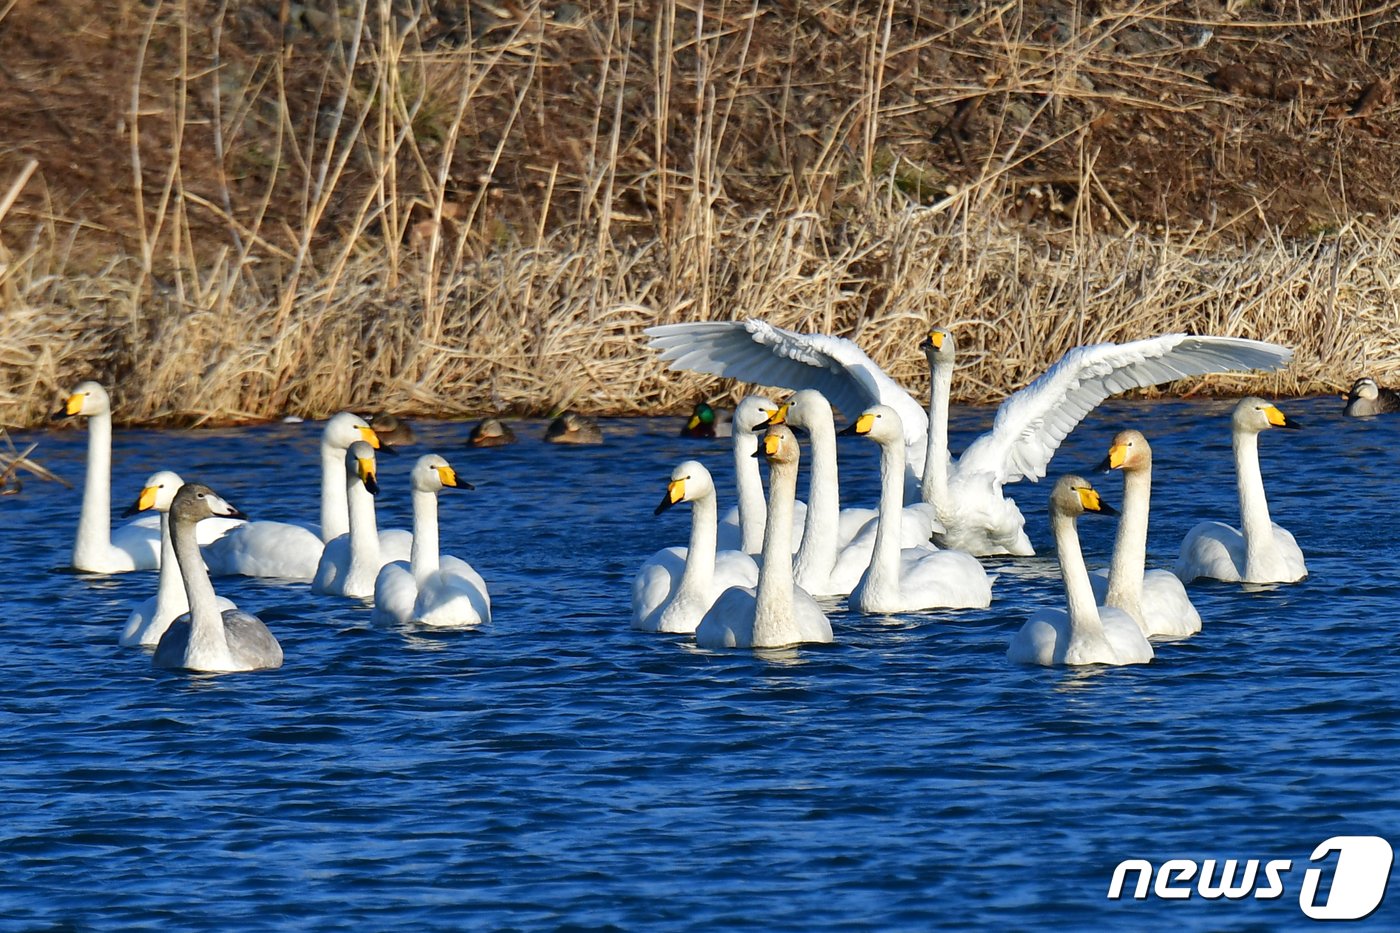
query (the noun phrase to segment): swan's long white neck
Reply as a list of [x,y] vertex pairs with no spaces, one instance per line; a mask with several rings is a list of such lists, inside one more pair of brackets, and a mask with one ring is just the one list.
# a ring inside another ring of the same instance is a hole
[[1099,639],[1105,638],[1104,631],[1080,545],[1075,518],[1054,509],[1051,513],[1050,524],[1056,544],[1059,564],[1065,588],[1071,637]]
[[830,418],[818,417],[814,423],[805,425],[809,435],[812,453],[807,508],[802,539],[793,563],[796,582],[808,589],[825,589],[836,564],[840,517],[839,482],[834,421]]
[[1131,615],[1141,625],[1144,620],[1142,602],[1148,525],[1150,509],[1151,465],[1142,465],[1124,471],[1124,495],[1110,570],[1108,587],[1105,604],[1119,608]]
[[110,486],[111,478],[111,441],[112,429],[111,414],[105,413],[88,416],[88,440],[87,466],[79,522],[73,552],[73,564],[80,569],[106,557],[111,548]]
[[184,583],[181,577],[181,570],[175,553],[170,527],[170,520],[168,512],[161,512],[160,517],[160,562],[154,619],[167,621],[173,620],[189,610],[188,600]]
[[1246,557],[1243,578],[1249,580],[1251,567],[1260,568],[1278,559],[1278,552],[1265,494],[1258,454],[1258,433],[1250,431],[1235,431],[1233,435],[1233,447],[1236,466],[1237,486],[1241,515],[1241,525],[1246,548]]
[[931,377],[926,454],[921,483],[921,499],[933,506],[941,522],[947,519],[949,501],[948,478],[950,459],[948,444],[948,419],[953,367],[951,363],[934,360],[931,364]]
[[433,491],[414,488],[412,494],[413,526],[413,538],[411,546],[410,566],[414,579],[421,585],[427,577],[438,571],[440,562],[437,494]]
[[711,591],[714,577],[717,534],[717,501],[712,492],[691,501],[692,521],[685,567],[672,604],[681,603],[691,600],[702,600]]
[[901,537],[903,500],[903,478],[905,463],[904,445],[900,440],[881,442],[880,472],[881,484],[878,521],[871,562],[865,578],[861,604],[870,606],[897,601],[900,596]]
[[184,664],[188,668],[206,671],[225,671],[234,668],[221,612],[197,542],[195,523],[176,520],[170,523],[170,536],[189,604],[190,628]]
[[346,480],[346,449],[333,447],[323,439],[320,444],[321,468],[320,534],[323,544],[349,531]]
[[372,582],[381,565],[379,561],[380,545],[377,526],[374,497],[356,476],[348,476],[344,488],[348,504],[350,555],[350,560],[346,575],[347,580],[366,576]]
[[766,512],[761,477],[757,461],[754,455],[758,449],[758,439],[750,432],[741,430],[736,426],[734,432],[733,451],[738,497],[739,518],[741,533],[741,549],[746,553],[756,553],[763,547]]
[[763,541],[763,567],[756,594],[755,614],[752,633],[752,647],[776,647],[794,644],[800,640],[793,613],[794,582],[791,545],[792,525],[797,480],[795,463],[770,463],[768,516]]

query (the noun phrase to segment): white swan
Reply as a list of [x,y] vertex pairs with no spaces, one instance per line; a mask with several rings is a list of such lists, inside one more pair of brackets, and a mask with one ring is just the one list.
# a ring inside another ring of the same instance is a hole
[[[179,475],[171,471],[161,471],[148,478],[136,502],[125,514],[154,510],[159,513],[161,554],[156,594],[144,601],[130,613],[119,638],[120,646],[155,646],[174,619],[189,611],[188,599],[169,530],[169,509],[176,493],[184,483]],[[238,608],[232,601],[220,596],[215,599],[220,612]]]
[[[733,419],[732,448],[738,499],[737,505],[729,510],[721,520],[718,532],[718,547],[722,550],[739,550],[755,555],[762,549],[767,510],[757,458],[759,443],[757,435],[778,407],[767,397],[755,395],[744,398],[736,408]],[[794,505],[793,547],[795,552],[805,517],[805,504],[798,500]]]
[[1120,609],[1096,605],[1075,526],[1077,517],[1087,512],[1109,515],[1117,513],[1102,502],[1096,490],[1082,477],[1070,475],[1060,478],[1050,495],[1050,520],[1067,599],[1067,609],[1042,609],[1034,613],[1012,639],[1006,656],[1014,663],[1049,666],[1098,664],[1113,665],[1148,663],[1154,656],[1154,650],[1132,617]]
[[964,551],[937,549],[928,544],[900,548],[899,530],[893,526],[903,507],[904,465],[904,433],[898,412],[889,406],[877,405],[862,413],[844,433],[869,437],[881,445],[881,492],[878,523],[870,565],[851,593],[851,606],[866,614],[886,614],[932,608],[982,608],[990,605],[992,581],[976,558]]
[[369,423],[354,413],[341,412],[327,421],[320,440],[321,480],[319,529],[279,521],[258,521],[248,523],[238,531],[227,535],[205,548],[205,558],[211,573],[218,575],[238,575],[308,581],[314,578],[325,542],[348,532],[345,475],[345,453],[351,444],[361,440],[378,449],[381,443]]
[[1232,414],[1232,443],[1235,462],[1242,531],[1218,522],[1201,522],[1194,526],[1183,541],[1174,573],[1185,582],[1204,577],[1230,582],[1263,583],[1285,583],[1299,581],[1307,575],[1304,557],[1293,535],[1282,527],[1271,522],[1259,463],[1258,436],[1261,431],[1274,427],[1297,429],[1300,423],[1286,417],[1277,407],[1261,398],[1250,396],[1240,400]]
[[387,563],[380,569],[374,584],[374,620],[388,622],[418,622],[426,625],[464,627],[490,622],[490,599],[484,579],[467,563],[455,557],[439,555],[438,494],[444,488],[474,488],[468,483],[460,482],[454,470],[445,459],[437,455],[419,457],[411,473],[413,520],[412,552],[410,560]]
[[170,531],[175,553],[187,594],[190,612],[173,622],[160,639],[153,656],[155,667],[219,673],[279,668],[283,662],[283,652],[275,637],[257,617],[237,609],[220,610],[194,534],[197,523],[212,516],[240,517],[240,513],[206,486],[187,483],[177,492],[169,509]]
[[[110,397],[101,384],[85,380],[67,397],[64,408],[52,416],[53,420],[79,416],[87,418],[89,434],[84,489],[77,532],[72,553],[72,566],[78,570],[102,573],[116,573],[158,568],[160,559],[160,521],[156,515],[144,516],[112,530],[110,517],[112,420]],[[201,525],[198,530],[201,544],[210,542],[241,522],[222,519]]]
[[758,579],[758,567],[752,556],[737,550],[716,551],[716,496],[711,474],[701,463],[692,460],[681,463],[672,471],[665,496],[655,510],[657,515],[683,500],[692,504],[692,521],[688,548],[672,547],[657,552],[642,565],[634,580],[632,590],[632,628],[642,631],[674,633],[693,633],[704,615],[722,591],[731,586],[756,586]]
[[799,450],[796,437],[788,427],[779,425],[768,429],[761,449],[768,462],[770,487],[761,568],[756,588],[734,586],[723,591],[704,615],[696,630],[696,642],[702,647],[776,648],[811,642],[829,642],[834,639],[829,621],[813,598],[794,583],[791,558],[792,517],[796,490]]
[[[806,515],[800,545],[794,559],[795,582],[814,596],[844,596],[852,591],[869,565],[876,538],[877,509],[840,507],[835,421],[830,404],[816,389],[799,390],[769,418],[769,424],[785,423],[807,431],[812,452]],[[911,547],[929,543],[934,523],[932,506],[920,503],[902,509],[899,541],[902,546]]]
[[1124,477],[1123,502],[1110,569],[1093,571],[1091,578],[1096,602],[1123,610],[1133,617],[1146,636],[1185,637],[1201,631],[1202,621],[1179,578],[1169,571],[1145,568],[1151,485],[1152,453],[1146,438],[1137,430],[1124,430],[1116,435],[1099,470],[1121,469]]
[[349,522],[349,531],[326,543],[312,582],[313,592],[364,599],[373,597],[377,576],[382,566],[390,560],[383,555],[376,520],[374,497],[378,491],[375,448],[365,441],[356,441],[346,450],[344,470]]
[[[992,428],[970,446],[948,473],[949,497],[931,500],[947,530],[938,541],[977,554],[1033,554],[1019,509],[1002,495],[1002,485],[1024,478],[1041,478],[1061,441],[1088,412],[1110,394],[1208,372],[1278,367],[1292,357],[1290,349],[1245,339],[1172,334],[1121,344],[1108,343],[1074,348],[1042,376],[1003,401]],[[672,368],[717,374],[760,384],[817,389],[848,416],[880,403],[896,409],[904,425],[907,462],[914,483],[922,477],[930,443],[929,417],[922,407],[849,340],[817,334],[802,334],[755,320],[665,325],[647,328],[652,344]],[[946,462],[946,394],[934,393],[930,403],[944,452],[936,458]],[[946,331],[935,331],[939,366],[945,358],[951,374],[953,345]],[[941,374],[935,369],[935,388]]]

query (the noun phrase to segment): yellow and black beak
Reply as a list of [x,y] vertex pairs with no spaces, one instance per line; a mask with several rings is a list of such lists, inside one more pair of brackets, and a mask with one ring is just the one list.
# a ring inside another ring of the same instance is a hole
[[1126,459],[1126,445],[1120,444],[1115,444],[1110,447],[1108,454],[1104,460],[1095,468],[1095,472],[1108,472],[1113,469],[1118,469],[1122,467]]
[[139,512],[150,510],[155,504],[158,487],[154,486],[149,486],[142,489],[138,497],[137,501],[123,512],[123,517],[128,517]]
[[875,415],[868,413],[864,413],[854,422],[846,428],[838,433],[843,436],[863,436],[868,435],[873,428],[875,419]]
[[370,426],[366,425],[356,426],[361,436],[361,439],[377,450],[385,448],[387,446],[382,443],[378,436]]
[[787,423],[787,417],[789,413],[790,403],[785,403],[772,412],[764,426],[773,426]]
[[931,351],[940,351],[946,338],[946,332],[939,330],[932,330],[920,344],[920,348],[926,352]]
[[440,466],[436,468],[441,482],[444,487],[468,489],[470,490],[475,488],[472,484],[459,480],[453,468],[449,466]]
[[379,488],[377,481],[375,462],[368,458],[359,458],[357,462],[357,472],[365,488],[373,495],[377,495]]
[[675,504],[685,499],[685,482],[683,478],[670,481],[665,495],[654,511],[654,515],[658,515],[665,511]]
[[1118,511],[1102,500],[1098,492],[1091,487],[1086,486],[1075,488],[1085,511],[1110,516],[1118,515]]
[[55,421],[78,415],[81,411],[84,397],[82,393],[74,393],[67,398],[62,408],[50,416],[50,420]]
[[1270,425],[1290,429],[1301,429],[1301,424],[1297,421],[1289,418],[1280,410],[1275,406],[1270,405],[1265,409],[1265,413]]

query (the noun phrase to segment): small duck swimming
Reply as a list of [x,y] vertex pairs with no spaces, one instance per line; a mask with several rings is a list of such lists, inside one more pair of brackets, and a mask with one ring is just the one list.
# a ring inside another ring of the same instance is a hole
[[381,442],[398,446],[412,444],[415,440],[414,432],[409,424],[390,413],[375,413],[366,418]]
[[603,440],[602,432],[597,423],[592,419],[572,411],[564,411],[547,428],[544,439],[547,442],[560,444],[591,445],[601,444]]
[[1380,387],[1372,377],[1361,377],[1354,382],[1349,392],[1341,395],[1346,404],[1343,412],[1344,416],[1361,417],[1400,411],[1400,392],[1390,389]]
[[730,412],[716,410],[705,401],[696,404],[690,416],[680,432],[680,436],[692,438],[720,438],[732,436],[732,416]]
[[515,443],[517,439],[515,433],[510,427],[494,417],[488,417],[482,419],[472,430],[469,436],[469,443],[472,447],[485,448],[505,446]]

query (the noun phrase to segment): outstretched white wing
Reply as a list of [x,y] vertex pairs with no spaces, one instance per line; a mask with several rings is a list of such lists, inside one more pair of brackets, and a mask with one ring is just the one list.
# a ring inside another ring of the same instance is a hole
[[857,345],[847,339],[818,334],[804,334],[752,319],[744,321],[682,323],[646,328],[651,347],[660,351],[662,359],[670,362],[670,369],[710,373],[762,385],[818,390],[850,420],[876,404],[887,404],[900,414],[909,444],[922,446],[927,430],[927,416],[922,406],[884,372]]
[[1006,399],[999,408],[992,430],[979,437],[963,454],[955,466],[958,474],[981,472],[992,474],[999,482],[1010,483],[1025,477],[1035,480],[1045,475],[1049,461],[1066,435],[1097,405],[1112,394],[1206,373],[1279,368],[1292,359],[1290,348],[1249,339],[1175,334],[1118,344],[1109,343],[1073,348],[1044,374]]

